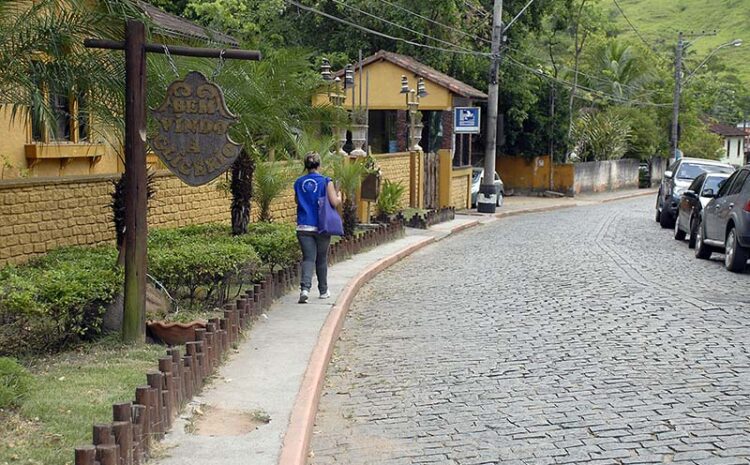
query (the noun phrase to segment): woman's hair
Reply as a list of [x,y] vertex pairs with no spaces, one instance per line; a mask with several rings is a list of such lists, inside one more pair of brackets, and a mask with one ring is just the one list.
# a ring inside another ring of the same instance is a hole
[[306,170],[310,171],[319,168],[321,163],[321,159],[320,155],[316,152],[308,152],[304,158],[304,166]]

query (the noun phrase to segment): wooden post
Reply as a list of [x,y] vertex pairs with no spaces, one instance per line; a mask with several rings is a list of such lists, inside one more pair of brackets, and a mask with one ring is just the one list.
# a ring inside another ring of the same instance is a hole
[[146,83],[145,28],[144,24],[134,20],[128,20],[126,27],[125,59],[126,65],[126,91],[125,114],[126,125],[125,138],[125,223],[126,227],[124,240],[125,254],[124,309],[123,317],[122,336],[124,342],[145,343],[146,270],[147,262],[147,177],[145,152],[146,130],[145,93]]

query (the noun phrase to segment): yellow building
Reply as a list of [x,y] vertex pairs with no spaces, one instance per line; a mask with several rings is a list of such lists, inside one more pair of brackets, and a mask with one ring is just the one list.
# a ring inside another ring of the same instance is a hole
[[[62,176],[117,173],[122,171],[123,167],[118,154],[122,150],[117,142],[108,141],[95,130],[79,108],[86,103],[82,97],[70,95],[47,95],[50,107],[56,109],[56,121],[57,127],[55,131],[38,124],[31,124],[30,119],[17,117],[12,119],[10,105],[0,105],[0,180],[22,177],[55,177]],[[187,40],[209,42],[237,48],[238,42],[230,36],[210,31],[179,17],[167,13],[144,2],[137,3],[153,25],[153,34],[161,40],[173,43]],[[93,95],[86,98],[97,98]]]
[[[346,108],[365,106],[368,110],[368,148],[385,166],[384,178],[418,184],[416,191],[412,185],[410,194],[412,206],[435,208],[449,206],[465,208],[470,197],[471,179],[471,136],[466,134],[454,134],[453,111],[455,107],[473,106],[478,102],[486,101],[487,96],[484,92],[419,62],[411,57],[382,50],[358,62],[353,68],[354,86],[346,90]],[[419,107],[424,125],[420,145],[423,151],[418,161],[409,160],[407,95],[402,93],[402,76],[406,76],[410,87],[415,89],[420,78],[424,80],[426,95],[419,99]],[[327,101],[327,95],[319,95],[316,103],[321,104]],[[345,69],[336,73],[336,77],[345,80]],[[404,159],[400,164],[395,161],[400,158]]]

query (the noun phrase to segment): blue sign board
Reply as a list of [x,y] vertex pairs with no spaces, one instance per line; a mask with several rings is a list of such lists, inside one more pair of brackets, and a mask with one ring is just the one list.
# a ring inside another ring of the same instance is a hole
[[476,134],[480,133],[481,115],[479,107],[456,107],[454,110],[454,133],[462,134]]

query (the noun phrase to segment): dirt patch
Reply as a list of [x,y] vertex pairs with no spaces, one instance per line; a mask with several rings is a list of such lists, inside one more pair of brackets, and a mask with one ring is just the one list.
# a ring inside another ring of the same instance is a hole
[[270,422],[270,417],[263,412],[257,411],[252,412],[232,410],[211,406],[204,406],[199,414],[197,411],[190,432],[195,435],[216,437],[217,436],[238,436],[250,433],[259,427]]

